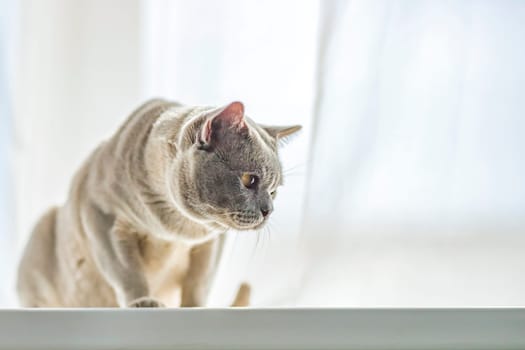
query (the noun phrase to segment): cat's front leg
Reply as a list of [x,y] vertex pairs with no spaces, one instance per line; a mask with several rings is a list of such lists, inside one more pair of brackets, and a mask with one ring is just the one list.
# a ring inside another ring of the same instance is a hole
[[193,247],[190,253],[190,262],[188,270],[182,285],[181,303],[181,307],[200,307],[205,305],[208,294],[217,266],[224,241],[224,234],[220,236],[202,244]]
[[84,207],[82,213],[86,234],[89,240],[95,262],[100,272],[113,289],[120,307],[164,307],[162,303],[149,295],[149,288],[143,269],[139,246],[139,238],[130,225],[124,221],[104,213],[91,203]]

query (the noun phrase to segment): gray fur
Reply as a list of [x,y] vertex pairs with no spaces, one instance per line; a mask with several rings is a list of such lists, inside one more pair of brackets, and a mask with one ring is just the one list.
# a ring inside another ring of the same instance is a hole
[[[246,117],[234,119],[239,124],[233,125],[231,115],[244,111],[241,103],[234,103],[222,108],[190,107],[162,100],[152,100],[139,107],[127,120],[112,138],[102,144],[93,152],[74,177],[67,202],[63,206],[50,209],[36,225],[20,263],[17,288],[22,305],[32,307],[60,307],[119,306],[124,307],[203,306],[221,251],[223,235],[228,229],[246,230],[260,228],[267,221],[261,211],[270,212],[273,207],[272,193],[282,182],[282,174],[277,152],[278,139],[297,131],[300,127],[262,127]],[[256,187],[246,188],[239,179],[246,172],[257,175],[259,180]],[[236,299],[246,304],[250,289],[244,284]]]

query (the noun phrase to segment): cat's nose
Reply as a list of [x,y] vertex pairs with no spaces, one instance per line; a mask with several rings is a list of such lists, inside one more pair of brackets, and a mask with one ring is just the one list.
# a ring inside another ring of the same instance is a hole
[[261,210],[262,215],[266,218],[272,211],[272,208],[268,207],[262,207]]

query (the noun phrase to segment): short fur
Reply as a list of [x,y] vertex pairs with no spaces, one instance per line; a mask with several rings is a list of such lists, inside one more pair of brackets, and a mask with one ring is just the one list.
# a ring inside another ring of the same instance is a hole
[[[278,139],[297,131],[301,127],[262,127],[245,116],[242,103],[235,102],[223,108],[190,107],[162,100],[151,100],[139,107],[126,121],[112,138],[100,145],[82,165],[73,180],[67,202],[62,207],[53,207],[39,220],[27,245],[19,267],[17,288],[22,306],[30,307],[117,307],[203,306],[220,255],[225,233],[228,229],[247,230],[262,227],[271,209],[275,188],[283,182],[277,152]],[[243,284],[233,305],[242,306],[248,304],[249,288]],[[256,175],[258,180],[256,188],[246,188],[239,177],[246,172]]]

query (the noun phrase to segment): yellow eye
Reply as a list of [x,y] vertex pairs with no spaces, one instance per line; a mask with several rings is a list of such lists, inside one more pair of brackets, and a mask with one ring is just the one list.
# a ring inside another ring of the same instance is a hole
[[257,175],[256,177],[255,175],[248,173],[243,173],[241,177],[241,180],[243,184],[246,188],[252,188],[256,186],[258,181]]
[[274,198],[275,198],[277,192],[278,191],[274,190],[270,192],[271,197]]

